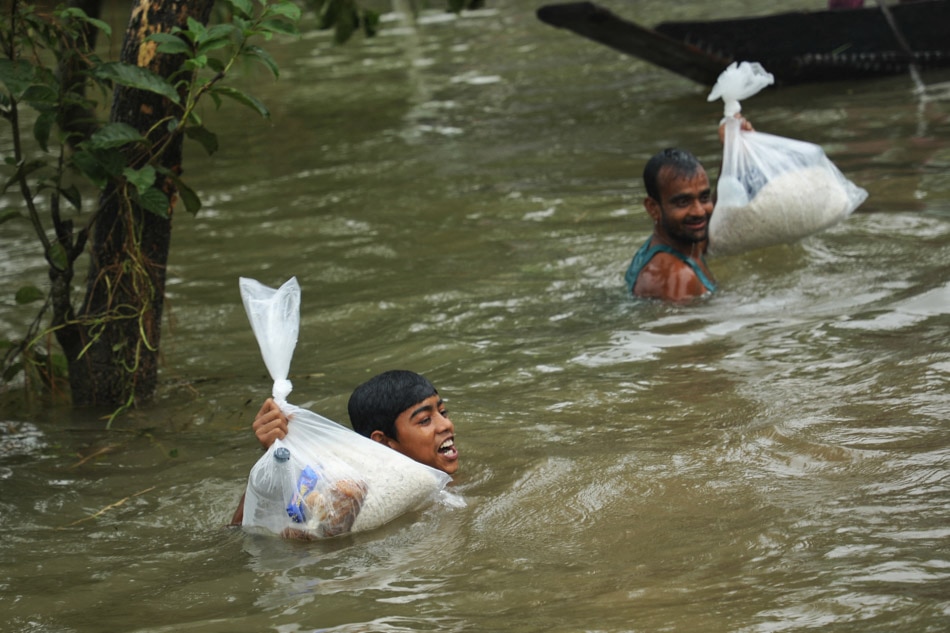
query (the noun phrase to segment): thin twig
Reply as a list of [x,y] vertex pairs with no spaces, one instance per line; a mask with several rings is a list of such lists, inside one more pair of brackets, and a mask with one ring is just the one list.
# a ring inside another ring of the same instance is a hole
[[96,518],[110,510],[121,506],[131,499],[139,496],[155,489],[157,487],[153,486],[146,489],[142,490],[106,506],[95,513],[57,529],[64,529],[67,527],[72,527],[79,524]]
[[77,468],[90,460],[105,454],[110,454],[122,446],[119,444],[113,444],[104,447],[84,457],[78,462],[69,467],[71,469]]

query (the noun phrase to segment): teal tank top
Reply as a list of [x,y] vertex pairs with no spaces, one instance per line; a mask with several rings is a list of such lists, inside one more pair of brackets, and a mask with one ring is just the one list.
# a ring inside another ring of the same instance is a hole
[[691,268],[707,291],[712,292],[716,291],[716,285],[708,278],[700,267],[691,259],[667,245],[661,243],[650,247],[651,235],[635,254],[625,274],[625,279],[628,289],[631,294],[641,271],[656,254],[661,252],[670,254],[678,258]]

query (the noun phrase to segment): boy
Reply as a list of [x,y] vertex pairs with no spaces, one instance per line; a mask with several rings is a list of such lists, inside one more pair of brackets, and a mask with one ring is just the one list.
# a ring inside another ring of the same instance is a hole
[[[454,426],[449,418],[443,401],[434,386],[424,377],[414,372],[403,370],[391,370],[378,375],[358,386],[352,393],[348,403],[348,415],[355,431],[419,462],[452,475],[459,469],[459,453],[455,445]],[[253,429],[258,440],[266,450],[276,440],[287,436],[288,419],[272,399],[267,399],[254,420]],[[231,525],[240,525],[243,520],[244,496],[232,518]]]

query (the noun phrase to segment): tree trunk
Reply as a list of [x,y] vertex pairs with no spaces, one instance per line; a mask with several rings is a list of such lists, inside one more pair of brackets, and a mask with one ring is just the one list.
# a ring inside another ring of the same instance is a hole
[[[75,349],[77,336],[85,350],[79,359],[68,353],[71,391],[74,405],[120,406],[147,401],[153,396],[157,385],[160,338],[167,263],[170,245],[172,209],[176,191],[171,181],[160,177],[159,187],[169,195],[168,217],[164,218],[145,210],[127,198],[121,186],[110,185],[101,196],[91,246],[91,259],[85,299],[78,316],[81,323],[69,344]],[[153,32],[170,32],[174,26],[186,27],[189,16],[207,25],[214,0],[135,0],[121,55],[122,62],[146,67],[166,78],[180,67],[181,57],[155,54],[155,44],[143,42]],[[112,122],[125,122],[145,134],[159,119],[176,114],[176,106],[154,93],[116,86],[110,118]],[[161,158],[162,166],[181,173],[182,139],[180,135]],[[149,139],[154,142],[168,131],[163,124]],[[141,156],[133,167],[141,167],[149,157]]]

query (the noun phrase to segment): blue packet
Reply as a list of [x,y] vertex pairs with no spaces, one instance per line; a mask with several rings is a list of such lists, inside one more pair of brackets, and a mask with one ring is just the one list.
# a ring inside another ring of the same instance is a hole
[[319,478],[316,472],[308,465],[302,471],[298,479],[297,485],[292,498],[286,509],[287,512],[292,521],[296,523],[306,523],[306,518],[304,507],[304,500],[307,494],[313,491]]

